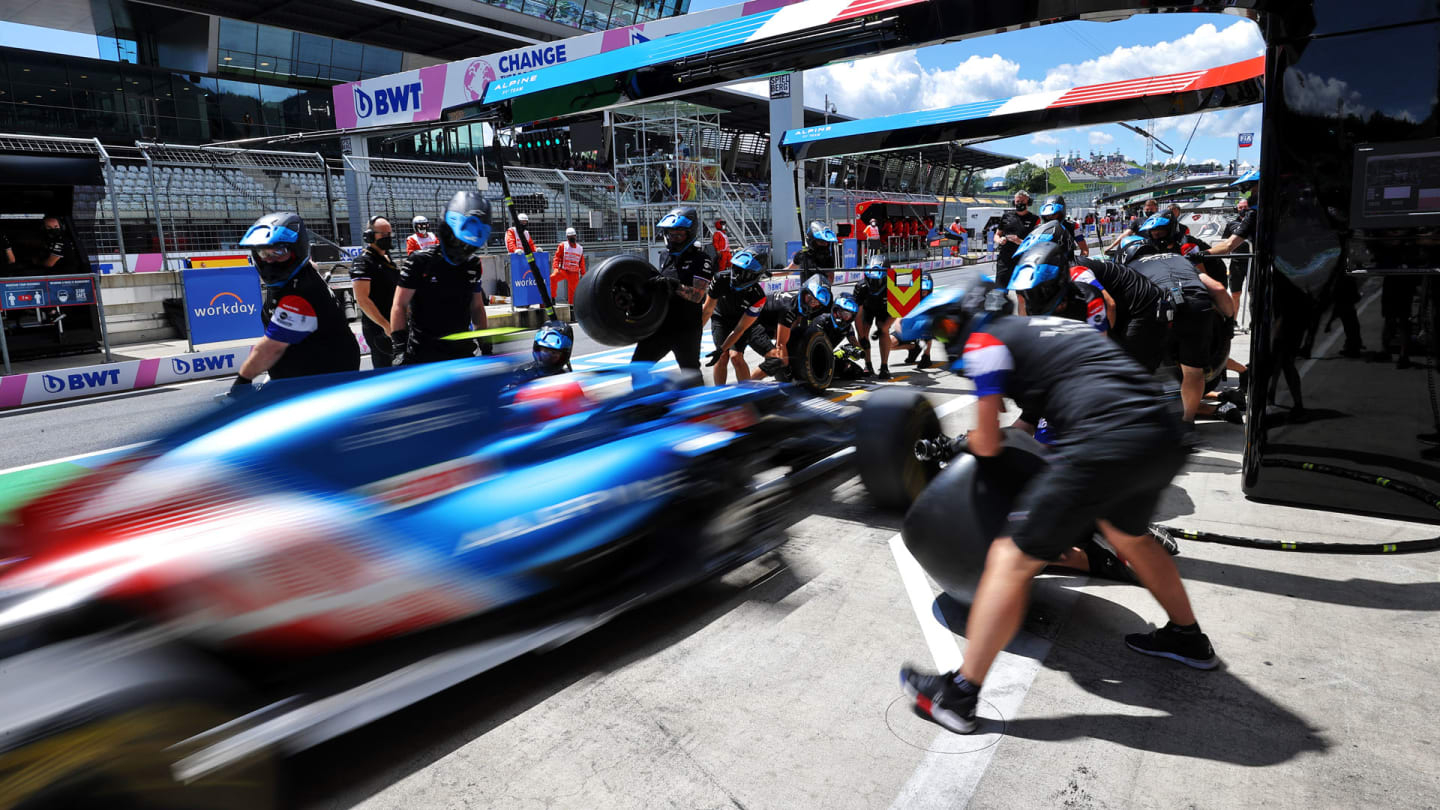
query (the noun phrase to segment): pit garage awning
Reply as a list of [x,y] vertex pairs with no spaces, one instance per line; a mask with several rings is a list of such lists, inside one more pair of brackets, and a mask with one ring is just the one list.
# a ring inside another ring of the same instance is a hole
[[971,143],[1032,133],[1037,131],[1189,114],[1201,111],[1260,103],[1263,95],[1264,58],[1259,58],[1203,70],[1108,83],[965,104],[937,110],[906,113],[786,131],[780,147],[788,159],[808,160],[832,156],[883,152],[951,142]]

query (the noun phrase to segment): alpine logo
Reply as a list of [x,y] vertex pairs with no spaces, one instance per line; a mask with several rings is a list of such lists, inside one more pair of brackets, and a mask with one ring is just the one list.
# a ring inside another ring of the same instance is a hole
[[384,116],[396,113],[417,111],[421,109],[423,86],[419,80],[395,86],[377,88],[371,93],[367,93],[358,85],[354,86],[355,106],[357,118],[364,119],[374,116]]

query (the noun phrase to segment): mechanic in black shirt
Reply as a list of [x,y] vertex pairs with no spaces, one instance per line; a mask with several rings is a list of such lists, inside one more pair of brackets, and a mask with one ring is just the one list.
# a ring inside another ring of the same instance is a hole
[[762,325],[757,322],[767,299],[761,280],[765,273],[758,257],[749,251],[741,251],[733,255],[730,267],[717,274],[710,283],[701,318],[709,321],[715,350],[707,356],[706,367],[714,367],[714,385],[724,385],[728,380],[728,367],[733,364],[738,382],[750,379],[750,371],[743,357],[746,346],[755,350],[762,358],[779,357],[779,353]]
[[[487,327],[486,296],[481,286],[481,265],[477,254],[491,234],[491,206],[477,191],[467,190],[456,193],[449,202],[435,231],[440,242],[410,254],[398,276],[397,289],[390,314],[394,364],[435,362],[474,356],[476,347],[475,340],[443,340],[444,336]],[[482,345],[482,353],[490,353],[489,343]]]
[[1147,232],[1147,244],[1128,251],[1126,266],[1150,280],[1169,301],[1173,319],[1167,341],[1167,352],[1181,367],[1181,396],[1186,424],[1194,423],[1205,393],[1206,371],[1214,344],[1213,330],[1224,326],[1216,320],[1216,311],[1224,318],[1233,317],[1233,305],[1224,286],[1197,269],[1185,258],[1161,252],[1157,246],[1168,238],[1164,229],[1172,224],[1167,219],[1163,225],[1155,221],[1164,217],[1153,217],[1145,224],[1153,226]]
[[1151,216],[1157,213],[1160,207],[1157,200],[1151,198],[1144,201],[1141,213],[1130,218],[1126,227],[1104,251],[1110,254],[1119,248],[1123,239],[1130,236],[1138,236],[1140,232],[1140,226]]
[[399,271],[388,253],[393,248],[393,229],[391,223],[382,216],[374,216],[362,236],[367,246],[352,263],[350,274],[356,302],[361,312],[361,332],[370,351],[373,368],[383,368],[393,364],[393,347],[389,317],[392,310]]
[[[906,342],[902,341],[897,331],[891,331],[892,345],[894,350],[907,350],[905,364],[914,365],[919,369],[929,368],[933,363],[931,355],[932,340],[928,339]],[[930,273],[926,272],[922,277],[920,298],[921,302],[934,292],[934,281]]]
[[804,246],[794,254],[789,265],[785,268],[786,272],[799,269],[800,273],[799,283],[802,287],[811,276],[819,275],[824,278],[827,284],[833,284],[834,276],[834,247],[838,242],[838,238],[832,229],[819,220],[810,222],[805,238]]
[[861,308],[859,323],[860,346],[864,356],[866,375],[875,376],[868,339],[872,326],[879,332],[880,354],[880,379],[889,379],[888,359],[892,344],[889,328],[893,320],[888,307],[888,271],[892,265],[886,255],[877,254],[870,257],[862,279],[854,284],[853,293]]
[[716,272],[714,260],[697,244],[700,222],[697,210],[689,205],[672,208],[657,224],[669,250],[661,266],[657,283],[670,291],[672,296],[666,317],[658,330],[637,344],[631,362],[654,362],[673,352],[679,368],[699,370],[701,336],[704,323],[703,306],[710,284]]
[[231,389],[231,397],[250,390],[253,378],[266,371],[275,379],[358,370],[360,362],[359,347],[334,296],[310,259],[310,236],[300,215],[283,211],[263,216],[241,237],[240,246],[249,249],[267,295],[262,314],[266,324],[264,333],[246,358]]
[[40,263],[42,267],[53,270],[58,273],[67,272],[71,269],[69,260],[67,256],[65,234],[59,219],[55,217],[46,217],[43,221],[44,235],[46,250],[45,257]]
[[[1114,302],[1115,323],[1110,330],[1111,336],[1125,349],[1128,354],[1150,373],[1154,373],[1163,361],[1169,325],[1161,289],[1144,276],[1115,261],[1088,258],[1080,261],[1080,265],[1091,271]],[[1143,245],[1144,241],[1140,236],[1126,237],[1134,245]],[[1122,244],[1122,255],[1126,245]]]
[[[865,372],[855,361],[855,355],[861,345],[856,333],[854,325],[861,311],[861,304],[849,293],[842,293],[836,296],[829,313],[816,319],[814,323],[823,330],[836,350],[835,376],[840,379],[859,380]],[[845,341],[849,341],[850,347],[841,347]]]
[[791,354],[799,349],[798,344],[809,325],[826,312],[834,297],[832,289],[821,276],[812,276],[798,292],[768,296],[756,324],[763,328],[776,346],[778,363],[763,361],[750,378],[755,381],[770,375],[781,381],[789,381],[788,368]]
[[1013,258],[1017,248],[1021,242],[1039,224],[1039,216],[1027,210],[1031,200],[1029,194],[1022,190],[1016,193],[1013,200],[1015,208],[1003,215],[995,233],[995,241],[998,246],[997,258],[995,266],[996,285],[1003,289],[1008,285],[1014,264]]
[[[1089,256],[1089,247],[1085,240],[1083,228],[1076,222],[1069,219],[1065,201],[1063,196],[1056,195],[1048,198],[1040,210],[1040,223],[1058,222],[1065,231],[1073,250],[1082,258]],[[1016,253],[1021,252],[1017,246]]]
[[1096,526],[1168,614],[1170,623],[1152,633],[1127,635],[1125,644],[1138,653],[1172,659],[1198,669],[1213,669],[1219,662],[1198,624],[1177,569],[1166,549],[1149,534],[1148,525],[1163,492],[1183,465],[1182,428],[1165,403],[1159,384],[1111,341],[1081,322],[1053,317],[1017,317],[989,313],[978,293],[945,311],[935,333],[947,336],[947,348],[976,388],[976,427],[968,433],[968,451],[983,459],[1001,454],[1004,441],[999,425],[1005,397],[1045,413],[1057,436],[1051,463],[1027,484],[1012,507],[1007,525],[990,546],[968,619],[965,661],[952,673],[928,674],[907,665],[901,672],[902,684],[920,709],[946,728],[959,733],[973,732],[979,692],[992,662],[1020,628],[1034,576],[1070,549],[1073,541]]

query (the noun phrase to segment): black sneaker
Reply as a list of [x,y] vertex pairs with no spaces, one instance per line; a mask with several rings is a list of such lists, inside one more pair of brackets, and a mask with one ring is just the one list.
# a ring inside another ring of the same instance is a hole
[[887,366],[882,365],[879,372],[878,377],[880,379],[891,379],[892,376],[890,371]]
[[933,361],[928,353],[921,357],[917,365],[917,369],[926,369],[934,365]]
[[1216,417],[1226,422],[1233,424],[1243,424],[1244,420],[1244,409],[1231,402],[1224,402],[1215,412]]
[[908,349],[904,364],[907,365],[914,365],[918,356],[919,356],[921,349],[917,346]]
[[1138,580],[1128,566],[1115,555],[1091,538],[1083,541],[1078,546],[1087,556],[1091,576],[1098,577],[1131,584],[1138,584]]
[[907,664],[900,673],[902,687],[909,696],[914,699],[917,707],[942,727],[959,734],[970,734],[977,727],[976,713],[979,689],[968,683],[957,683],[958,673],[924,674]]
[[1173,623],[1145,634],[1130,634],[1125,637],[1125,643],[1131,649],[1142,654],[1174,660],[1196,669],[1207,670],[1215,669],[1219,662],[1206,635],[1198,631],[1191,633],[1177,632]]

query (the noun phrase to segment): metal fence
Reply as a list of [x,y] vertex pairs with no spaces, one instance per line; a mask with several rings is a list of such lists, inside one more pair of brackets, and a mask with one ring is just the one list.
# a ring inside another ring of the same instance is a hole
[[75,231],[73,235],[83,250],[91,251],[100,262],[112,262],[120,271],[128,271],[123,245],[124,241],[116,199],[109,189],[114,188],[115,165],[105,147],[96,139],[0,134],[0,151],[41,155],[93,157],[100,163],[104,185],[81,185],[75,187],[71,219]]

